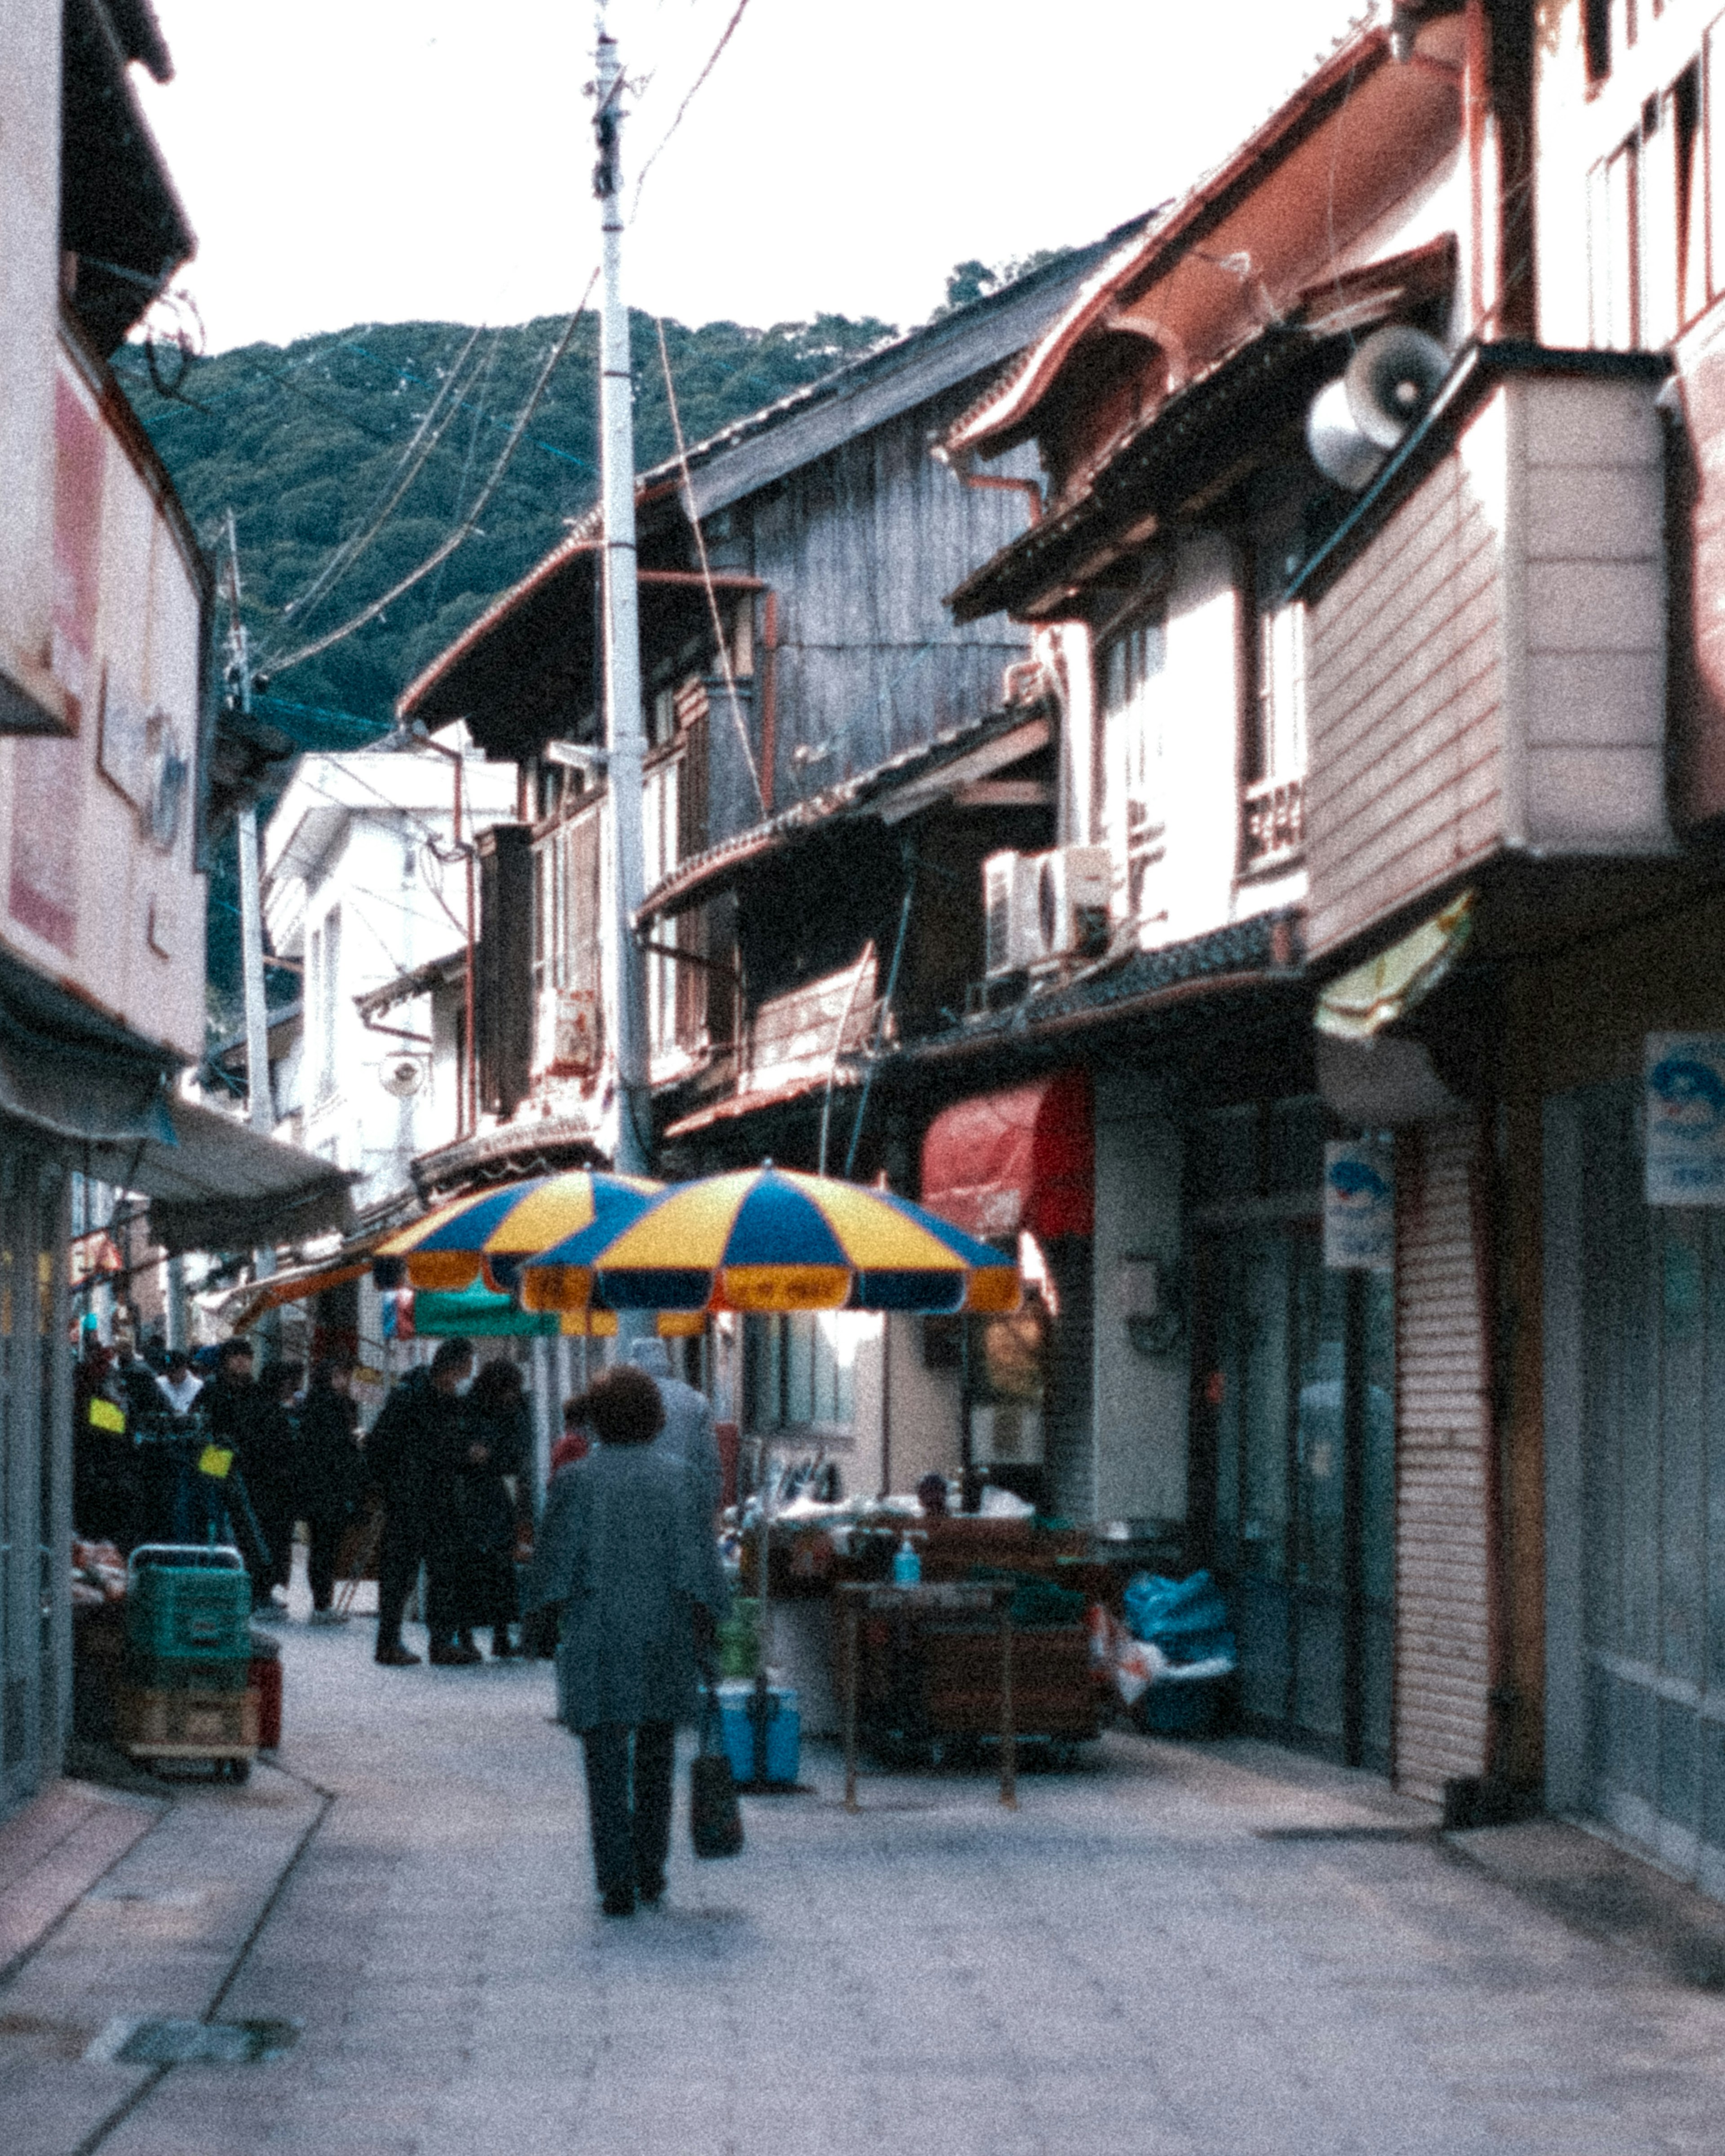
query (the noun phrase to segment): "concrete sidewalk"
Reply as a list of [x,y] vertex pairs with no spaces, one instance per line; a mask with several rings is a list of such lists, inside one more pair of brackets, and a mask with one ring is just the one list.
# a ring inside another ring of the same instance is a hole
[[[379,1671],[360,1622],[341,1632],[286,1627],[289,1778],[260,1768],[251,1788],[185,1797],[0,1994],[0,2112],[8,2156],[100,2148],[108,2156],[535,2156],[540,2151],[609,2156],[878,2156],[934,2147],[944,2156],[1070,2156],[1116,2146],[1146,2156],[1485,2156],[1725,2149],[1725,2005],[1644,1955],[1579,1931],[1460,1858],[1431,1831],[1430,1815],[1371,1783],[1244,1742],[1198,1748],[1113,1736],[1081,1771],[1024,1777],[1019,1813],[1001,1811],[983,1778],[870,1776],[860,1817],[843,1812],[837,1758],[815,1747],[804,1758],[814,1796],[748,1802],[749,1848],[732,1864],[696,1865],[680,1823],[667,1907],[619,1924],[593,1905],[575,1746],[555,1724],[546,1665]],[[81,2056],[110,2016],[212,2011],[300,2022],[298,2046],[268,2064],[142,2071]]]

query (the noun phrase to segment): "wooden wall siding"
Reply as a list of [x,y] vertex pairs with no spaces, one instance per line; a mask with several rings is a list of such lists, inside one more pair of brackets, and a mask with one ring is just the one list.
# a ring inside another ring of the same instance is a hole
[[1328,952],[1505,846],[1555,855],[1651,855],[1671,849],[1665,793],[1666,598],[1663,448],[1651,382],[1543,376],[1513,377],[1492,391],[1445,457],[1311,608],[1307,827],[1313,952]]
[[[782,808],[939,733],[1001,708],[1003,670],[1029,655],[1030,632],[999,617],[958,627],[943,606],[942,595],[1025,528],[1028,506],[1017,493],[968,488],[928,454],[928,442],[975,398],[979,377],[839,447],[732,511],[737,557],[778,593],[775,805]],[[746,773],[721,773],[726,736],[715,726],[714,841],[759,819]],[[1026,449],[1000,460],[999,470],[1034,475],[1034,453]]]
[[1399,1179],[1397,1287],[1397,1559],[1394,1773],[1398,1785],[1414,1795],[1440,1799],[1445,1780],[1485,1772],[1489,1702],[1486,1451],[1491,1438],[1487,1347],[1477,1261],[1473,1182],[1478,1137],[1469,1115],[1425,1126],[1405,1140]]
[[738,1093],[764,1091],[828,1073],[837,1052],[854,1053],[866,1048],[872,1037],[878,1014],[877,964],[871,947],[865,958],[839,973],[761,1002],[749,1023]]
[[1499,538],[1458,454],[1445,459],[1311,612],[1308,685],[1310,735],[1306,843],[1311,891],[1310,946],[1315,954],[1330,949],[1497,848],[1502,827],[1502,590]]

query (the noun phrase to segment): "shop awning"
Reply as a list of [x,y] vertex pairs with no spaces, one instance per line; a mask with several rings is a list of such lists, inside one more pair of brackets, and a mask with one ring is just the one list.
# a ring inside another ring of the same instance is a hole
[[1366,1040],[1412,1011],[1447,974],[1466,947],[1471,934],[1476,894],[1471,890],[1463,892],[1443,910],[1381,953],[1332,981],[1319,997],[1314,1021],[1320,1032],[1343,1040]]
[[151,1237],[172,1254],[195,1250],[228,1250],[267,1246],[352,1226],[351,1177],[341,1169],[297,1147],[261,1136],[234,1118],[175,1096],[163,1101],[167,1128],[159,1133],[90,1144],[79,1162],[92,1175],[150,1199]]
[[235,1293],[234,1310],[228,1321],[236,1331],[246,1331],[268,1312],[294,1301],[305,1301],[359,1279],[370,1270],[372,1252],[386,1231],[380,1230],[348,1243],[319,1260],[283,1270]]
[[1092,1234],[1094,1217],[1094,1136],[1091,1089],[1088,1072],[1076,1068],[1034,1083],[974,1097],[945,1110],[928,1128],[922,1150],[922,1203],[945,1219],[980,1239],[993,1240],[1028,1229],[1040,1239]]

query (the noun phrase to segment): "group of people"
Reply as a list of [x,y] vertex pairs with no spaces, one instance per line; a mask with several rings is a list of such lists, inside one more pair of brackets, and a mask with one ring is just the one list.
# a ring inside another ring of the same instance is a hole
[[[116,1540],[197,1537],[198,1522],[160,1522],[120,1482],[141,1427],[187,1433],[198,1471],[177,1479],[181,1511],[192,1488],[245,1557],[259,1613],[285,1606],[296,1521],[305,1522],[314,1623],[338,1621],[334,1607],[339,1550],[355,1522],[377,1521],[377,1663],[398,1669],[422,1661],[403,1639],[403,1620],[424,1571],[429,1661],[437,1666],[482,1661],[475,1634],[488,1629],[494,1657],[518,1655],[522,1620],[537,1620],[555,1639],[559,1718],[583,1740],[594,1871],[605,1912],[622,1917],[664,1895],[670,1826],[675,1725],[688,1716],[729,1594],[715,1534],[723,1476],[710,1405],[699,1390],[673,1376],[663,1342],[649,1338],[567,1407],[541,1516],[535,1522],[531,1420],[520,1369],[501,1358],[478,1368],[471,1342],[453,1337],[394,1386],[368,1436],[360,1437],[348,1363],[274,1362],[259,1371],[249,1340],[223,1342],[206,1378],[181,1353],[124,1368],[105,1350],[80,1364],[79,1473],[86,1532],[121,1524],[93,1516],[124,1506],[130,1513]],[[517,1565],[531,1547],[523,1589]]]

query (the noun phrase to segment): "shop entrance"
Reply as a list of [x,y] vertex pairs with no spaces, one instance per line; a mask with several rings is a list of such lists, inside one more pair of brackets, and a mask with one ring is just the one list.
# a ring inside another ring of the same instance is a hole
[[1208,1526],[1209,1561],[1235,1610],[1245,1712],[1255,1729],[1322,1750],[1350,1764],[1389,1769],[1394,1639],[1394,1294],[1389,1276],[1326,1270],[1315,1218],[1267,1219],[1209,1224],[1196,1253],[1196,1518]]

